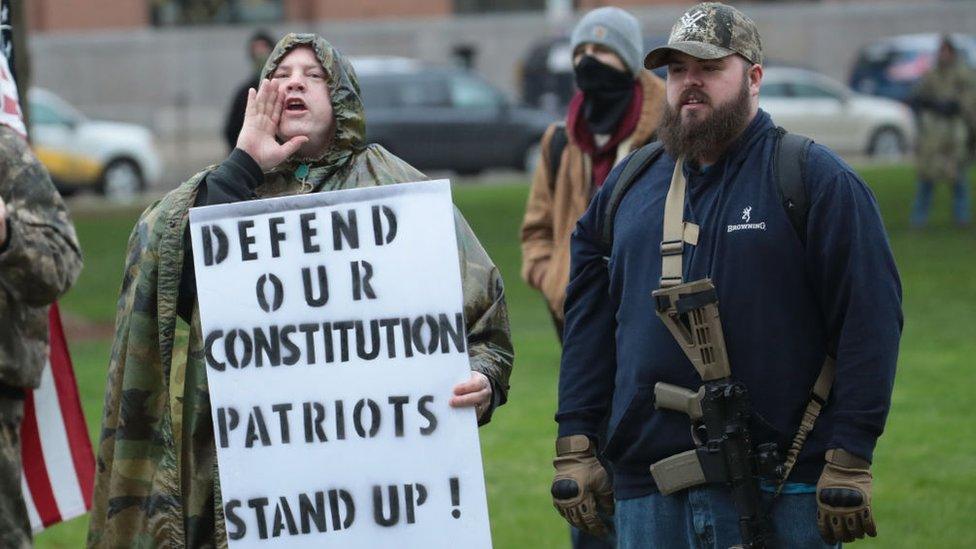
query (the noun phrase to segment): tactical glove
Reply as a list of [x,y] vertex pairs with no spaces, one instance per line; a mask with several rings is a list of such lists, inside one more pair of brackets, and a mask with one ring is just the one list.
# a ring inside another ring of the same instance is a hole
[[869,470],[870,463],[841,449],[831,449],[826,452],[826,464],[817,485],[818,525],[822,538],[829,544],[852,542],[867,535],[873,537],[878,534],[871,510],[871,490],[872,476]]
[[556,472],[551,489],[555,508],[570,524],[590,534],[602,537],[609,531],[600,516],[600,512],[612,516],[614,507],[612,486],[606,471],[596,457],[592,442],[584,434],[557,438],[556,447],[557,456],[553,462]]

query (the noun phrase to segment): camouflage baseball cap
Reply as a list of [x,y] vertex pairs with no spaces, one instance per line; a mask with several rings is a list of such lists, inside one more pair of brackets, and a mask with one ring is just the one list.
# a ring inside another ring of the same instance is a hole
[[667,45],[652,49],[645,58],[644,64],[647,69],[653,69],[667,64],[669,55],[673,51],[678,51],[700,59],[716,59],[737,53],[753,63],[761,64],[763,60],[761,38],[754,22],[735,8],[718,2],[699,3],[685,12],[673,27]]

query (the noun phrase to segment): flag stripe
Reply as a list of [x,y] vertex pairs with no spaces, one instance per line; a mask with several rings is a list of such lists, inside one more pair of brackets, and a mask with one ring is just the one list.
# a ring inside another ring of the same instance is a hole
[[21,482],[21,489],[23,497],[28,513],[33,533],[35,534],[43,530],[44,527],[33,501],[31,494],[26,482],[25,476],[22,473]]
[[95,466],[92,447],[88,434],[83,411],[81,405],[71,359],[69,354],[57,304],[52,304],[50,314],[50,360],[64,427],[66,432],[74,470],[83,500],[82,508],[87,509],[91,508]]
[[56,392],[55,379],[57,372],[52,372],[53,368],[43,370],[40,387],[35,390],[35,410],[46,469],[54,497],[62,520],[74,517],[68,512],[86,508],[72,458],[72,448],[70,447],[65,422]]
[[47,473],[45,461],[40,441],[37,420],[34,408],[34,395],[32,391],[28,391],[25,400],[24,417],[21,428],[21,433],[24,475],[39,515],[44,526],[60,521],[60,516]]

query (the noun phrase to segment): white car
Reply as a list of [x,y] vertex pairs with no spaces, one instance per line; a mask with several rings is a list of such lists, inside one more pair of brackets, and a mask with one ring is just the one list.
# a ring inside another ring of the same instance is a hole
[[774,122],[791,132],[807,136],[841,154],[864,154],[883,159],[898,159],[911,151],[915,137],[915,124],[912,112],[903,104],[893,100],[856,93],[844,85],[819,73],[799,68],[771,67],[766,69],[760,90],[760,106],[771,115]]
[[127,200],[157,182],[161,174],[161,162],[155,148],[152,133],[146,128],[132,124],[91,120],[58,96],[44,89],[33,88],[28,92],[32,145],[39,160],[45,165],[58,188],[65,194],[83,188],[92,188],[114,200]]

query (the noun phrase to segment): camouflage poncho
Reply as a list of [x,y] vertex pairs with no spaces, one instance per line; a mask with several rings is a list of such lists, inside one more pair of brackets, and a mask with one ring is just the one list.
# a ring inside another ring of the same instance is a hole
[[31,151],[25,139],[8,126],[0,124],[0,195],[6,204],[8,228],[7,239],[0,249],[0,384],[12,387],[37,388],[48,355],[48,307],[73,284],[83,265],[77,237],[66,208],[47,172]]
[[[192,178],[145,211],[130,237],[107,384],[94,499],[88,543],[98,547],[207,547],[227,545],[216,471],[217,467],[198,309],[187,324],[177,314],[178,293],[184,258],[184,234],[197,189],[212,167]],[[261,76],[267,78],[288,51],[297,46],[311,46],[326,72],[336,121],[336,134],[331,147],[316,159],[290,159],[270,171],[255,192],[262,197],[422,180],[424,175],[378,146],[364,144],[365,120],[358,85],[350,65],[328,42],[312,34],[288,35],[275,47]],[[502,282],[497,270],[459,213],[455,215],[465,302],[464,308],[472,367],[494,380],[498,403],[505,401],[513,358]],[[307,162],[311,167],[305,182],[297,180],[294,170]]]
[[7,125],[0,123],[0,195],[5,205],[6,214],[0,221],[5,226],[6,234],[0,247],[0,547],[31,547],[31,520],[22,494],[21,427],[25,407],[24,390],[38,387],[49,356],[49,306],[73,284],[83,266],[78,242],[66,208],[47,172],[31,151],[24,137]]

